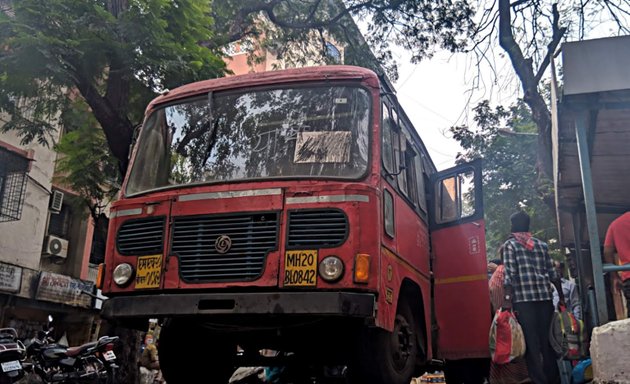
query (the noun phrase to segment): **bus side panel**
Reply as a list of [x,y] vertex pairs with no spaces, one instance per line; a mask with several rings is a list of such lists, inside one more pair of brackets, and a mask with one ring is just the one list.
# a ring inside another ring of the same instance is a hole
[[407,279],[418,285],[421,292],[421,297],[413,298],[419,302],[423,311],[425,329],[423,330],[426,337],[425,342],[425,346],[427,349],[427,359],[431,359],[431,333],[430,329],[431,319],[431,312],[429,306],[431,301],[430,294],[430,282],[429,277],[419,272],[386,247],[381,247],[381,256],[380,287],[382,287],[378,302],[379,313],[377,325],[390,331],[393,330],[394,320],[400,293],[400,289],[404,280]]
[[447,359],[481,358],[489,356],[488,336],[491,314],[485,256],[485,242],[483,237],[485,226],[482,219],[457,226],[443,228],[432,232],[433,253],[439,256],[434,259],[435,290],[434,295],[435,309],[439,333],[438,340],[439,357]]

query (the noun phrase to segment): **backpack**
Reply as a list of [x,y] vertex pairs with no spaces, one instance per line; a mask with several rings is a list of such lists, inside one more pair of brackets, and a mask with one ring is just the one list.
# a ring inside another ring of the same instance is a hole
[[574,315],[563,306],[560,306],[558,311],[554,312],[549,335],[550,343],[558,358],[569,360],[580,360],[588,355],[588,344],[587,333],[583,321],[576,319]]

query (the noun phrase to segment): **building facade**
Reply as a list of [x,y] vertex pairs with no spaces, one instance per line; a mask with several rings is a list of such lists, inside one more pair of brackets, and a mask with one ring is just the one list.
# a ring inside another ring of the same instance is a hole
[[[24,145],[15,132],[0,133],[0,327],[14,327],[22,338],[32,337],[36,331],[48,325],[50,318],[55,329],[53,335],[58,338],[65,335],[69,344],[74,345],[88,341],[98,332],[98,311],[92,296],[95,292],[96,266],[91,266],[89,262],[92,245],[93,226],[88,212],[76,202],[78,196],[54,182],[57,153],[49,146],[44,146],[34,142]],[[61,134],[60,128],[51,140],[57,143]]]

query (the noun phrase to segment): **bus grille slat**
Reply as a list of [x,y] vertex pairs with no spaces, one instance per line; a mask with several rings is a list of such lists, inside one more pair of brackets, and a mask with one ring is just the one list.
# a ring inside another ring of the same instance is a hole
[[165,217],[155,217],[140,219],[133,219],[123,223],[118,231],[116,239],[116,245],[119,253],[123,255],[137,255],[160,254],[163,249],[164,235]]
[[[252,280],[261,275],[265,265],[266,257],[269,252],[278,248],[278,213],[253,213],[239,214],[224,215],[177,217],[173,219],[171,253],[178,256],[180,263],[180,273],[183,280],[190,283],[196,283]],[[214,245],[220,236],[228,236],[231,241],[231,248],[226,253],[219,253]]]
[[288,228],[288,247],[295,248],[299,247],[320,248],[328,248],[340,246],[346,240],[348,232],[348,219],[343,211],[335,209],[309,209],[307,210],[299,210],[289,211]]

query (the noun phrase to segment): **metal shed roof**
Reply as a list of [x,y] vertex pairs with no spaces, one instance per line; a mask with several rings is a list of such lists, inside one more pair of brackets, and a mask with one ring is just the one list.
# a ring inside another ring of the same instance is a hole
[[[613,220],[623,212],[630,210],[630,36],[569,43],[562,45],[562,54],[564,75],[562,95],[552,97],[554,180],[560,239],[562,245],[594,256],[588,266],[591,282],[597,291],[603,291],[603,282],[593,278],[601,273],[600,251],[608,227]],[[552,95],[559,95],[554,73]],[[600,319],[604,318],[600,308]],[[601,296],[596,300],[601,303]],[[594,273],[598,268],[600,273]]]

